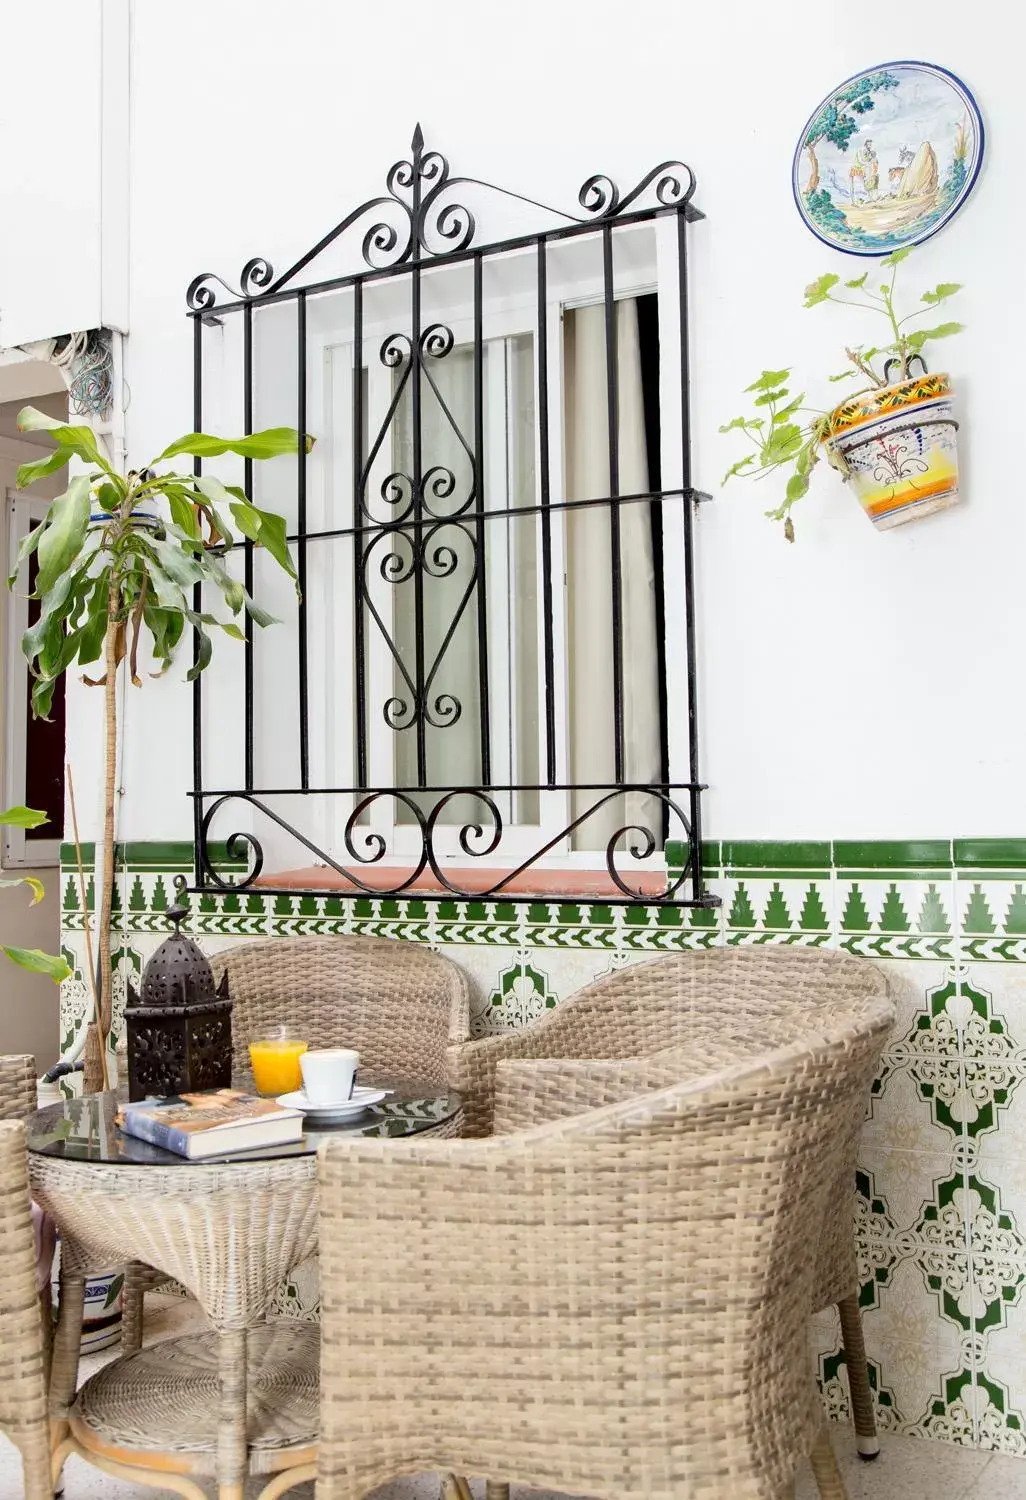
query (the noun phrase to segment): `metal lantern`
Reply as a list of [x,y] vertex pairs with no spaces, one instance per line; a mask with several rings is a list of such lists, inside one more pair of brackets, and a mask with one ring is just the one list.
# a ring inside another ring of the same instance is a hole
[[227,988],[227,973],[216,990],[211,965],[194,941],[180,932],[180,924],[189,911],[180,899],[167,915],[176,928],[147,962],[138,995],[129,985],[126,1008],[126,1020],[130,1101],[229,1087],[232,1067],[231,1004]]

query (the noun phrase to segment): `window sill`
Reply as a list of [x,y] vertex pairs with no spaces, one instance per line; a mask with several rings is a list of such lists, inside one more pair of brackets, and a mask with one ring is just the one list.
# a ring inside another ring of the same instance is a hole
[[[603,869],[531,869],[516,876],[495,895],[496,900],[520,897],[623,898],[624,893]],[[253,885],[299,891],[336,892],[352,895],[368,895],[368,890],[392,892],[408,871],[399,866],[368,868],[361,872],[361,886],[327,866],[309,866],[290,870],[262,874]],[[454,867],[445,869],[446,876],[464,893],[472,895],[491,890],[509,871],[487,866]],[[630,870],[628,884],[639,893],[657,899],[665,893],[668,884],[665,870]],[[404,897],[445,892],[447,887],[427,869],[400,893]]]

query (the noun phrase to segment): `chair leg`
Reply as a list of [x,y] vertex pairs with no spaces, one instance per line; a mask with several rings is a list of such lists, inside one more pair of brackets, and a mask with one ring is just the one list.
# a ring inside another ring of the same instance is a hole
[[861,1316],[857,1296],[853,1294],[838,1303],[858,1455],[867,1462],[876,1457],[880,1450],[875,1417],[875,1407],[870,1382]]
[[140,1352],[143,1341],[144,1295],[148,1280],[148,1269],[138,1262],[128,1262],[125,1267],[122,1294],[122,1319],[121,1348],[123,1356]]
[[828,1427],[823,1425],[810,1455],[810,1462],[821,1500],[848,1500],[847,1492],[839,1470],[830,1440]]

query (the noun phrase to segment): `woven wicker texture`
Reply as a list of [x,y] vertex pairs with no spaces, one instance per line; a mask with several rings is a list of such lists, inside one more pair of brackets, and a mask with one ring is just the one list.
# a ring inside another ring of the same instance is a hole
[[[721,1072],[510,1136],[450,1143],[329,1142],[321,1151],[322,1393],[318,1500],[353,1500],[397,1474],[433,1469],[499,1477],[533,1487],[600,1496],[638,1495],[655,1500],[782,1500],[822,1421],[805,1342],[814,1265],[804,1248],[837,1176],[847,1118],[872,1076],[893,1016],[889,1002],[877,997],[850,1016],[842,1005],[822,1033]],[[842,1494],[822,1447],[816,1457],[828,1493]]]
[[[638,1089],[632,1057],[664,1065],[651,1074],[650,1088],[666,1083],[676,1068],[680,1078],[747,1057],[828,1024],[841,1013],[856,1017],[888,992],[884,975],[865,960],[821,949],[728,947],[667,956],[599,979],[523,1030],[456,1048],[454,1085],[464,1094],[467,1135],[509,1130],[621,1099]],[[869,1092],[869,1080],[862,1095],[852,1097],[835,1182],[821,1223],[812,1296],[814,1311],[836,1303],[840,1307],[855,1426],[865,1452],[876,1452],[874,1411],[857,1304],[858,1277],[854,1233],[854,1184],[858,1142]],[[496,1068],[505,1062],[500,1095],[496,1094]],[[554,1060],[533,1068],[526,1059]]]
[[37,1086],[34,1057],[27,1055],[0,1056],[0,1120],[24,1120],[37,1109]]
[[[137,1454],[156,1453],[190,1454],[194,1473],[214,1474],[218,1435],[219,1393],[218,1337],[214,1333],[166,1341],[105,1367],[81,1388],[71,1415],[81,1442],[92,1440]],[[316,1328],[295,1324],[266,1325],[250,1333],[247,1340],[246,1435],[250,1473],[267,1473],[282,1448],[311,1446],[317,1440],[319,1339]]]
[[[464,1042],[469,1035],[469,992],[464,973],[447,959],[417,944],[355,935],[246,942],[211,958],[216,983],[227,971],[233,1006],[233,1079],[238,1087],[253,1089],[247,1043],[265,1029],[285,1024],[318,1047],[347,1046],[359,1050],[362,1081],[408,1079],[441,1086],[448,1081],[448,1044]],[[127,1266],[123,1294],[123,1343],[128,1352],[141,1348],[144,1292],[164,1285],[168,1277],[137,1261]]]
[[[44,1344],[37,1287],[35,1255],[26,1164],[26,1129],[20,1121],[9,1120],[0,1125],[0,1363],[0,1428],[20,1449],[24,1467],[24,1493],[28,1500],[51,1500],[46,1384],[44,1369]],[[23,1086],[26,1062],[34,1096],[34,1066],[31,1058],[0,1058],[0,1106],[7,1114],[24,1113],[25,1091]]]
[[262,1319],[270,1296],[290,1270],[317,1247],[315,1158],[297,1157],[274,1161],[169,1168],[103,1165],[35,1155],[31,1160],[32,1195],[57,1220],[62,1236],[62,1265],[86,1275],[130,1257],[158,1267],[192,1292],[217,1328],[244,1329]]
[[286,1023],[316,1046],[348,1046],[359,1050],[361,1079],[404,1078],[438,1084],[447,1082],[446,1050],[449,1042],[462,1042],[469,1036],[469,994],[466,979],[457,966],[422,945],[375,937],[340,936],[281,939],[244,943],[211,959],[216,981],[227,971],[233,1003],[233,1075],[244,1086],[251,1081],[247,1043],[265,1028]]

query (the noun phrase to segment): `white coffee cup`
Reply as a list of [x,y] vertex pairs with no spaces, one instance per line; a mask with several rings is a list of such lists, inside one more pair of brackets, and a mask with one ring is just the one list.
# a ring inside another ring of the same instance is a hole
[[358,1052],[348,1049],[327,1049],[323,1050],[309,1050],[301,1054],[299,1059],[306,1098],[310,1104],[331,1105],[345,1102],[351,1098],[355,1084],[359,1058]]

